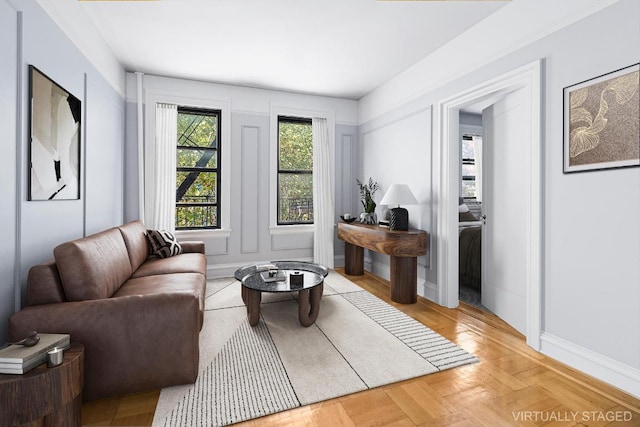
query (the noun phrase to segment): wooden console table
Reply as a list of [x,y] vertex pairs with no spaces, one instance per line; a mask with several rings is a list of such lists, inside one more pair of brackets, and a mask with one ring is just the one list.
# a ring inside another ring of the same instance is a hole
[[80,344],[72,343],[71,347],[64,352],[64,360],[62,364],[52,368],[48,368],[46,362],[22,375],[10,375],[0,374],[0,426],[81,426],[81,412],[84,371],[84,347]]
[[427,233],[422,230],[410,229],[406,231],[397,231],[375,225],[370,225],[358,223],[347,223],[339,222],[338,227],[338,238],[345,241],[345,273],[349,275],[364,275],[364,248],[377,252],[390,255],[390,267],[391,299],[396,302],[408,304],[417,302],[417,257],[427,255]]

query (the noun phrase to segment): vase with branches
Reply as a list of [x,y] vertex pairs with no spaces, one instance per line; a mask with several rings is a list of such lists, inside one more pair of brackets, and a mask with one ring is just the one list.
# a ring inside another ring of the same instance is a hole
[[358,178],[357,181],[361,197],[361,202],[365,211],[360,216],[360,222],[369,224],[373,224],[377,223],[377,218],[375,212],[376,204],[373,199],[374,195],[379,188],[379,184],[370,177],[368,183],[362,183]]

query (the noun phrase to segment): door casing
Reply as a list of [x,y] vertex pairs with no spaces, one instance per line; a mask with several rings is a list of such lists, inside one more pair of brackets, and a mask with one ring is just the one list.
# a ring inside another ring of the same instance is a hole
[[531,109],[531,123],[530,148],[527,153],[528,158],[520,160],[530,163],[530,181],[529,204],[531,211],[527,222],[526,239],[528,243],[527,256],[527,268],[528,274],[526,286],[527,310],[526,343],[536,350],[540,350],[541,320],[542,259],[541,249],[542,211],[541,134],[541,59],[533,62],[478,85],[464,90],[438,103],[437,142],[434,146],[434,159],[440,160],[435,162],[434,175],[438,180],[437,184],[439,199],[436,209],[437,219],[437,259],[438,303],[444,306],[453,308],[458,306],[458,220],[459,128],[459,115],[461,109],[491,99],[498,99],[515,90],[523,88],[530,91]]

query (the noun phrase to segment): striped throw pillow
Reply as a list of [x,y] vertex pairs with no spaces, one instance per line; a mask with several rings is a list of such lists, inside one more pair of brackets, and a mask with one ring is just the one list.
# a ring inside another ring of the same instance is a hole
[[151,254],[159,257],[160,258],[166,258],[184,253],[182,247],[173,233],[162,230],[147,230],[146,236],[150,246]]

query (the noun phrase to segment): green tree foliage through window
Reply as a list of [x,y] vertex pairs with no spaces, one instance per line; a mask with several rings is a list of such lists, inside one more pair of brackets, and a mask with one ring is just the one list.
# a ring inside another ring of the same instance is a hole
[[177,171],[176,190],[176,229],[188,229],[219,228],[219,202],[218,197],[220,186],[219,178],[220,148],[220,111],[214,110],[203,110],[178,107]]
[[305,119],[279,116],[278,121],[278,225],[295,224],[313,224],[313,183],[312,179],[313,163],[313,147],[311,119]]

